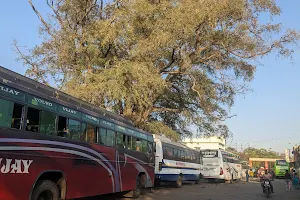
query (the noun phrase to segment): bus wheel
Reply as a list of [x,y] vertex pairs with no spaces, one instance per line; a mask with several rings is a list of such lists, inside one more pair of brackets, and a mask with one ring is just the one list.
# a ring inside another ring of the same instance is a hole
[[32,199],[33,200],[59,200],[59,190],[57,186],[54,182],[47,180],[42,180],[44,181],[39,181],[36,185],[33,192]]
[[161,180],[159,179],[155,179],[154,186],[156,187],[160,187],[161,185]]
[[199,184],[202,178],[202,174],[200,172],[199,177],[199,179],[195,181],[195,184]]
[[138,176],[137,180],[136,181],[136,187],[134,191],[133,189],[133,195],[132,195],[134,199],[138,198],[142,193],[143,188],[145,184],[144,183],[146,179],[146,175],[145,174],[141,176]]
[[179,174],[178,179],[176,182],[176,187],[179,188],[182,186],[182,175],[180,175]]

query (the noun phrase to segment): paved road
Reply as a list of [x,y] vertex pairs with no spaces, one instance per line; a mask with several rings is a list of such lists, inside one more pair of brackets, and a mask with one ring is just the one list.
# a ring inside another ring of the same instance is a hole
[[[250,183],[238,182],[240,183],[228,184],[224,183],[216,184],[202,183],[198,185],[192,184],[185,184],[182,188],[178,189],[171,186],[168,186],[156,189],[152,189],[152,191],[140,197],[139,200],[200,200],[198,199],[205,200],[262,200],[267,198],[263,195],[261,187],[259,183]],[[270,199],[275,200],[300,200],[300,190],[285,191],[285,186],[283,180],[276,180],[273,182],[275,190],[275,194],[271,194]],[[107,199],[112,200],[118,199],[127,200],[133,200],[130,198],[106,197],[101,196],[97,198],[93,198],[93,200]]]

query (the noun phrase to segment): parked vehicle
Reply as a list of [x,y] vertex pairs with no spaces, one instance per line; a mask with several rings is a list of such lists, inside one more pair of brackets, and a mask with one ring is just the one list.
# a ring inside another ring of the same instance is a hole
[[172,141],[164,136],[154,135],[154,140],[156,145],[155,160],[155,182],[158,187],[162,182],[175,182],[177,187],[181,187],[183,181],[193,181],[197,183],[201,180],[203,171],[202,161],[201,157],[200,152],[194,149],[189,148],[182,144]]
[[210,181],[216,180],[231,181],[239,179],[241,179],[242,173],[242,169],[240,161],[239,156],[229,152],[227,152],[223,150],[217,150],[207,149],[205,150],[201,150],[201,154],[203,159],[203,172],[204,178],[208,179]]
[[143,187],[152,187],[154,183],[154,164],[153,135],[135,128],[130,121],[120,116],[82,101],[57,90],[44,85],[13,72],[0,67],[0,200],[21,200],[25,199],[34,200],[44,199],[45,200],[72,199],[91,196],[128,191],[133,191],[133,196],[138,197]]

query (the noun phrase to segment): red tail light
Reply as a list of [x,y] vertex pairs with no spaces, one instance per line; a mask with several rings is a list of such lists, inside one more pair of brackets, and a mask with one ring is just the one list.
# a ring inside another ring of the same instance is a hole
[[223,175],[223,170],[221,166],[220,169],[220,175]]

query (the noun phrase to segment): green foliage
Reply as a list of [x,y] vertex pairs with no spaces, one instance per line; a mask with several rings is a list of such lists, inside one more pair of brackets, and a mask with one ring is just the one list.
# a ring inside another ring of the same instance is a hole
[[289,30],[278,38],[272,37],[283,31],[280,25],[271,21],[261,25],[258,20],[261,14],[275,16],[280,14],[280,9],[276,5],[274,0],[191,0],[187,1],[169,0],[115,0],[111,3],[105,3],[101,0],[50,0],[46,1],[52,12],[48,21],[43,18],[45,13],[41,14],[29,0],[30,5],[41,20],[40,33],[44,41],[27,54],[22,52],[16,43],[16,48],[20,57],[29,67],[27,75],[44,83],[56,83],[52,86],[59,88],[72,95],[130,118],[136,126],[152,132],[160,134],[164,133],[174,139],[178,138],[178,134],[191,134],[189,127],[193,125],[198,127],[200,133],[228,136],[229,130],[222,122],[229,117],[228,110],[234,103],[234,99],[237,94],[247,92],[247,83],[253,79],[256,67],[254,60],[275,51],[284,56],[290,56],[292,52],[291,45],[298,41],[299,37],[297,32]]
[[249,158],[280,158],[280,155],[276,152],[270,150],[264,149],[263,148],[259,149],[248,147],[250,148],[245,149],[243,153]]

